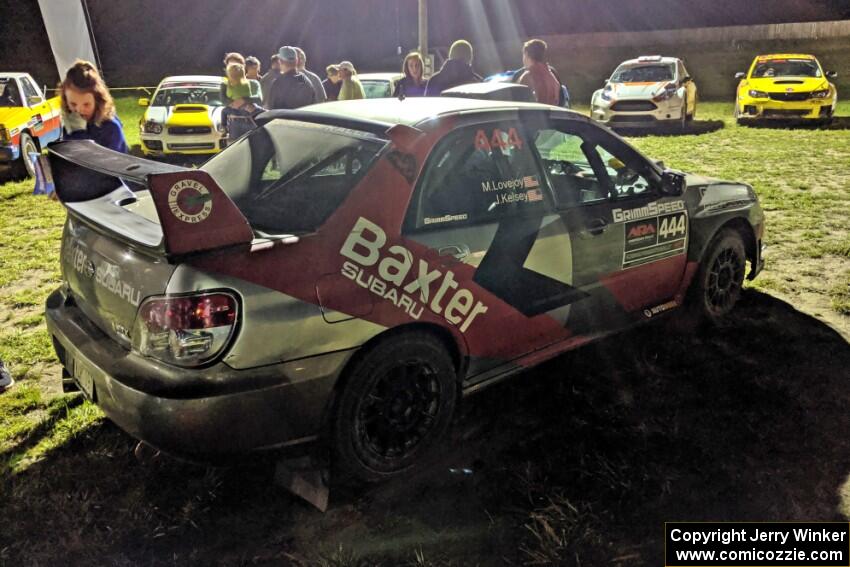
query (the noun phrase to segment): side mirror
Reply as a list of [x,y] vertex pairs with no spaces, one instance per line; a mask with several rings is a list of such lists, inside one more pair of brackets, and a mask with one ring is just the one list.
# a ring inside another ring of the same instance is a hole
[[138,101],[138,105],[142,107],[148,107],[150,104],[150,100],[147,98],[139,98]]
[[740,80],[745,78],[746,77],[746,73],[742,72],[739,72],[735,74],[735,79],[736,79]]
[[686,178],[684,173],[675,170],[665,169],[662,174],[661,181],[661,192],[666,196],[679,196],[683,194],[686,186]]
[[826,71],[826,73],[825,73],[827,78],[836,78],[838,75],[839,74],[835,71]]
[[38,104],[41,104],[43,101],[42,97],[35,95],[27,97],[27,102],[28,106],[34,106]]

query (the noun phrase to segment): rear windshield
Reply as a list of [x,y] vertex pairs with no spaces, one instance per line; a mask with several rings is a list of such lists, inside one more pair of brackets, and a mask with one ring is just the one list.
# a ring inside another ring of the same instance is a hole
[[674,67],[670,64],[655,64],[651,65],[627,66],[618,68],[611,77],[610,82],[617,83],[646,82],[654,82],[671,81],[674,77]]
[[367,133],[335,127],[288,120],[275,120],[251,133],[206,163],[203,167],[239,208],[255,230],[269,234],[301,234],[315,231],[336,210],[367,171],[386,142]]
[[820,77],[821,73],[819,67],[815,61],[807,59],[774,59],[760,62],[756,64],[752,74],[752,78],[787,77]]
[[151,105],[154,106],[173,106],[177,104],[201,104],[213,106],[222,106],[221,91],[220,87],[206,87],[198,86],[195,87],[162,88],[157,92]]

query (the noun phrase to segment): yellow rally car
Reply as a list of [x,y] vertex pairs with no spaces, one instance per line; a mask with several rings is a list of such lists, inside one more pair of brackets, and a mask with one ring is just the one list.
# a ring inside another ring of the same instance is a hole
[[146,156],[160,156],[176,154],[216,154],[226,146],[226,137],[222,121],[223,102],[221,89],[222,77],[193,75],[167,77],[161,81],[152,99],[139,98],[139,105],[147,108],[139,124],[142,150]]
[[0,73],[0,170],[10,166],[14,176],[35,176],[34,166],[27,156],[31,153],[39,153],[48,143],[59,139],[62,127],[61,114],[61,102],[59,97],[47,98],[42,90],[31,76],[25,73]]
[[737,73],[735,78],[740,79],[737,91],[735,115],[739,123],[755,119],[803,119],[829,122],[832,118],[837,100],[837,89],[826,79],[836,77],[837,73],[830,71],[824,72],[818,60],[813,55],[793,54],[758,55],[754,60],[748,73]]

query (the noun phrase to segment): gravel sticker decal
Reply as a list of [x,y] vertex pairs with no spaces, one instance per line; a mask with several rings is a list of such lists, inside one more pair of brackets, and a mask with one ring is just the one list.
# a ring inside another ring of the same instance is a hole
[[208,218],[212,210],[212,197],[208,189],[201,183],[192,179],[185,179],[173,184],[168,193],[168,205],[173,215],[181,221],[193,224],[201,222]]

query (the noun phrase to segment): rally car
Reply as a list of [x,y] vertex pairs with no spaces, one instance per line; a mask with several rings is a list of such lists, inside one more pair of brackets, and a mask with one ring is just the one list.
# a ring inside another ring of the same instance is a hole
[[50,142],[60,138],[62,125],[60,97],[47,98],[31,76],[26,73],[0,73],[0,166],[9,165],[16,176],[35,176],[34,167],[28,156],[32,153],[38,153]]
[[68,212],[61,249],[62,284],[46,301],[47,326],[66,375],[122,429],[162,450],[196,459],[322,440],[316,447],[330,447],[334,467],[358,479],[377,480],[405,471],[446,432],[460,397],[610,333],[664,316],[683,306],[712,320],[725,316],[738,300],[749,260],[749,279],[761,270],[764,216],[751,186],[664,170],[616,135],[578,113],[537,104],[438,97],[333,102],[294,111],[269,111],[257,118],[261,126],[195,170],[116,153],[84,141],[51,145],[50,161],[57,192]]
[[837,91],[835,85],[827,80],[838,76],[835,72],[823,70],[818,60],[813,55],[791,54],[774,54],[755,57],[747,73],[737,73],[736,78],[740,80],[737,90],[737,98],[735,108],[735,116],[740,124],[750,120],[765,119],[802,119],[828,122],[832,119],[837,101]]
[[172,76],[164,79],[157,88],[152,99],[144,98],[139,99],[139,106],[148,107],[139,123],[142,152],[147,156],[160,156],[174,154],[215,154],[226,146],[226,136],[222,120],[223,101],[222,96],[222,78],[214,76]]
[[621,63],[602,88],[593,94],[591,102],[591,116],[596,120],[612,127],[648,127],[667,124],[672,124],[684,129],[687,122],[695,116],[697,103],[697,87],[680,59],[660,56],[644,56]]

